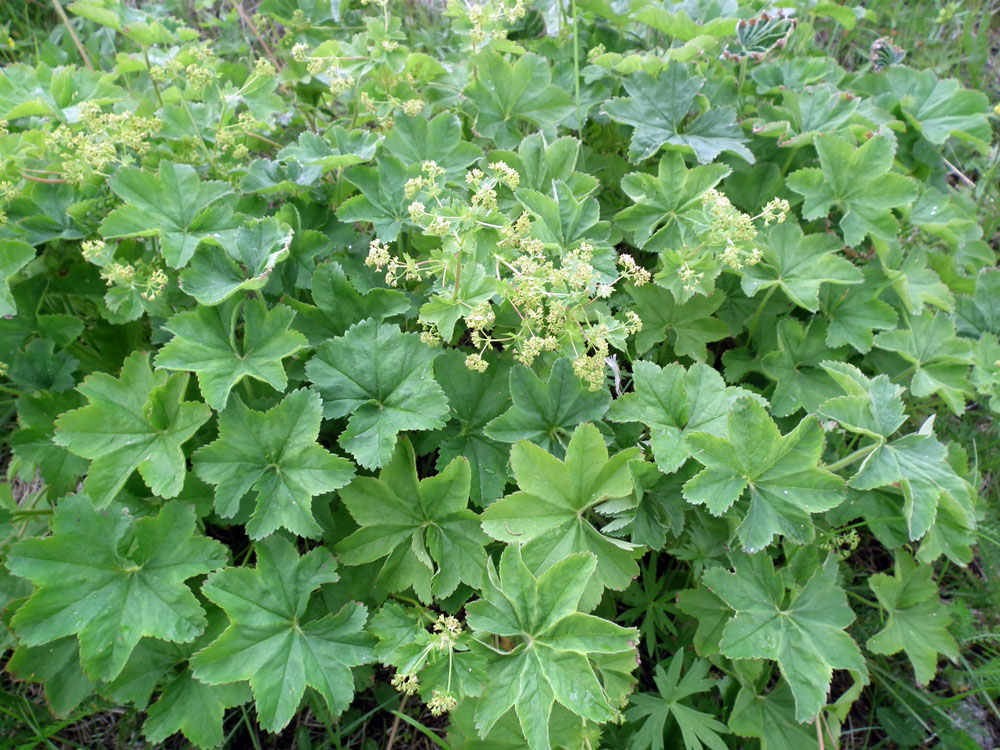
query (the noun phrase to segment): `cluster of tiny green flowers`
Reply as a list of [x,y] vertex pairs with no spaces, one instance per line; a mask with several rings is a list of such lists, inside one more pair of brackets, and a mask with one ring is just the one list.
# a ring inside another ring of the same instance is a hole
[[453,648],[458,638],[462,634],[463,629],[458,619],[453,616],[447,615],[440,615],[433,625],[433,629],[436,634],[436,640],[435,645],[437,649],[446,650]]
[[452,695],[436,689],[432,691],[432,696],[430,700],[427,704],[428,708],[433,716],[439,716],[451,712],[457,705],[457,699]]
[[139,290],[140,297],[147,301],[153,301],[160,295],[167,284],[168,278],[161,268],[152,263],[123,264],[113,261],[101,269],[100,276],[105,281],[107,286],[115,286],[128,287]]
[[676,271],[685,291],[689,294],[694,293],[704,277],[704,272],[694,270],[693,266],[697,267],[697,262],[693,262],[697,256],[710,253],[724,266],[737,271],[745,267],[759,263],[763,256],[762,250],[755,244],[758,236],[758,220],[766,227],[773,223],[784,223],[790,208],[788,201],[776,198],[770,201],[759,214],[753,216],[737,209],[724,194],[711,187],[701,197],[706,217],[707,227],[701,237],[702,243],[687,253],[687,257]]
[[[0,182],[0,206],[4,206],[17,196],[19,192],[17,186],[11,181],[4,180]],[[0,226],[6,223],[7,219],[5,211],[0,207]]]
[[[445,170],[432,160],[421,163],[421,175],[409,179],[404,186],[410,219],[428,236],[451,236],[459,248],[470,234],[485,228],[501,233],[494,256],[499,298],[469,307],[463,318],[476,351],[466,356],[466,367],[481,373],[489,368],[484,353],[493,346],[512,351],[516,360],[528,367],[544,352],[571,351],[577,374],[593,391],[603,386],[611,339],[618,333],[633,334],[641,328],[640,318],[633,313],[596,320],[584,310],[588,305],[611,296],[617,283],[623,279],[638,285],[650,282],[650,273],[628,255],[618,256],[619,276],[603,282],[593,265],[594,247],[586,241],[564,252],[554,252],[532,234],[531,215],[522,213],[512,222],[496,212],[499,188],[514,190],[521,184],[519,172],[500,160],[467,171],[464,181],[470,192],[466,202],[456,199],[443,204]],[[397,286],[402,282],[418,282],[445,272],[449,265],[439,258],[417,260],[406,254],[396,257],[380,239],[371,241],[365,264],[385,274],[386,284]],[[508,302],[522,321],[516,329],[496,333],[497,307]],[[441,339],[432,325],[420,335],[427,345],[437,346]]]
[[402,673],[397,671],[391,679],[390,683],[393,688],[407,696],[413,696],[418,692],[420,685],[419,679],[416,674],[410,673]]
[[120,113],[105,112],[94,102],[88,101],[79,105],[80,128],[75,130],[67,125],[60,125],[53,132],[49,140],[62,164],[62,174],[67,181],[79,184],[95,174],[102,174],[111,163],[127,164],[133,160],[133,155],[142,155],[148,151],[152,138],[162,125],[158,118],[138,116],[127,110]]
[[217,152],[223,153],[230,152],[233,157],[238,160],[246,158],[249,154],[249,149],[245,142],[239,142],[254,130],[262,126],[261,122],[257,121],[251,112],[244,110],[239,114],[235,123],[224,126],[220,124],[215,137],[215,148]]
[[153,301],[162,293],[168,282],[168,277],[162,268],[154,262],[122,263],[114,260],[114,248],[109,246],[102,240],[89,240],[81,243],[81,254],[84,259],[100,268],[100,276],[107,286],[126,287],[139,290],[140,297],[147,301]]
[[492,40],[505,40],[508,32],[506,27],[514,24],[525,17],[528,10],[524,0],[475,3],[464,0],[449,0],[447,8],[448,14],[461,19],[461,23],[456,25],[457,30],[467,33],[474,49],[480,48]]

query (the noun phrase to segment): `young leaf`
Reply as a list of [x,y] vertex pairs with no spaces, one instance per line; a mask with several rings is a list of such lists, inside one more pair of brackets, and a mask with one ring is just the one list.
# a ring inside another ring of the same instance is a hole
[[965,410],[965,400],[973,392],[966,376],[973,361],[973,351],[970,342],[966,339],[956,337],[955,325],[947,315],[926,310],[919,316],[910,319],[910,329],[883,332],[876,336],[874,342],[877,347],[898,353],[901,357],[911,363],[913,374],[909,387],[914,395],[920,397],[938,393],[955,415],[961,415]]
[[771,558],[765,554],[750,556],[740,553],[732,555],[733,572],[714,567],[703,574],[703,583],[737,612],[726,625],[720,645],[721,654],[732,659],[771,659],[776,661],[795,698],[796,721],[811,721],[824,707],[834,668],[867,674],[866,664],[859,648],[844,629],[856,619],[839,584],[836,559],[831,555],[802,587],[787,593],[783,578],[775,571]]
[[436,476],[418,479],[415,453],[408,439],[399,440],[393,457],[382,469],[378,478],[359,477],[340,492],[341,500],[361,528],[336,545],[341,564],[360,565],[388,556],[380,573],[389,591],[401,591],[411,586],[424,603],[450,596],[461,580],[473,587],[477,586],[485,560],[484,544],[489,540],[479,529],[479,518],[468,507],[471,476],[469,461],[456,457]]
[[939,501],[946,498],[960,509],[960,516],[964,516],[965,526],[971,526],[973,519],[973,495],[971,486],[958,475],[948,462],[947,449],[934,436],[928,424],[919,431],[880,445],[865,459],[856,475],[847,482],[856,489],[866,490],[896,484],[901,488],[904,500],[903,511],[911,541],[922,538],[934,524]]
[[866,235],[889,240],[894,239],[899,231],[899,224],[890,209],[911,203],[917,196],[914,180],[891,172],[895,148],[888,136],[880,135],[873,137],[857,148],[839,135],[824,135],[814,138],[821,167],[797,170],[786,179],[788,188],[804,197],[803,218],[810,220],[826,217],[835,206],[841,215],[839,223],[847,245],[854,247],[861,243]]
[[937,597],[938,588],[933,578],[933,568],[929,565],[917,565],[904,551],[896,554],[894,576],[878,573],[868,578],[868,584],[888,614],[888,620],[883,629],[868,640],[867,647],[875,653],[890,655],[903,650],[912,664],[918,685],[927,685],[936,675],[938,652],[953,660],[958,658],[959,652],[958,644],[947,628],[951,621],[949,610]]
[[694,364],[687,370],[675,363],[662,368],[650,362],[638,361],[633,364],[634,392],[623,395],[613,402],[605,418],[613,422],[639,422],[650,429],[650,445],[658,468],[665,474],[676,472],[690,455],[684,436],[696,430],[724,438],[727,434],[727,417],[730,406],[735,399],[750,393],[740,388],[727,387],[718,372],[704,364]]
[[[194,311],[177,313],[163,325],[175,336],[158,351],[156,366],[163,369],[195,371],[202,394],[208,405],[220,412],[225,407],[232,388],[246,376],[267,383],[280,392],[287,388],[287,379],[282,360],[305,347],[307,342],[303,335],[288,329],[295,314],[290,308],[279,305],[269,311],[260,298],[245,300],[235,297],[215,307],[200,306]],[[244,323],[242,340],[237,344],[235,328],[242,307]]]
[[288,256],[289,248],[293,236],[289,227],[272,218],[268,218],[239,226],[233,239],[227,238],[222,241],[222,248],[210,246],[193,256],[188,267],[180,273],[180,282],[183,290],[204,305],[216,305],[240,290],[257,290],[265,285],[274,267]]
[[507,411],[487,424],[485,430],[486,437],[511,444],[521,440],[530,440],[550,453],[562,455],[561,439],[569,434],[570,429],[585,421],[599,421],[611,402],[610,394],[606,390],[589,391],[574,374],[569,359],[561,358],[555,362],[547,381],[540,380],[530,368],[520,365],[513,368],[510,374],[510,396],[512,404]]
[[629,96],[611,99],[603,106],[603,112],[614,120],[634,127],[628,156],[634,164],[653,156],[661,147],[685,153],[693,153],[700,164],[713,162],[723,151],[735,154],[751,163],[755,161],[753,154],[743,145],[746,139],[736,121],[736,110],[729,106],[712,108],[683,124],[705,82],[703,77],[692,74],[685,64],[671,64],[657,79],[642,70],[624,79],[624,87]]
[[253,539],[260,539],[283,527],[299,536],[317,538],[322,532],[312,513],[312,498],[316,495],[336,490],[346,485],[354,475],[353,466],[350,461],[330,453],[316,443],[322,417],[322,403],[319,395],[309,390],[302,389],[291,392],[266,413],[247,408],[238,396],[232,399],[228,408],[219,415],[219,438],[201,449],[193,457],[194,469],[200,478],[215,486],[215,508],[222,517],[232,517],[239,511],[242,498],[251,490],[255,491],[255,509],[246,525],[247,534]]
[[510,400],[509,384],[511,363],[505,360],[492,364],[486,373],[474,373],[465,366],[465,353],[452,349],[434,361],[435,376],[447,396],[451,411],[451,418],[440,434],[441,438],[438,448],[437,470],[441,469],[455,458],[462,455],[471,463],[471,496],[474,503],[481,507],[489,504],[501,496],[507,481],[510,446],[487,437],[485,430],[488,423],[507,410]]
[[479,134],[492,139],[501,148],[512,148],[522,139],[522,132],[519,122],[526,122],[545,131],[554,131],[554,127],[573,110],[573,101],[568,93],[551,84],[551,70],[546,59],[534,53],[522,54],[512,66],[502,56],[494,52],[487,52],[476,58],[474,64],[475,74],[462,93],[477,107],[476,128]]
[[599,429],[590,424],[583,424],[575,429],[563,462],[535,444],[525,441],[514,444],[511,455],[511,463],[520,491],[504,497],[486,508],[482,516],[482,529],[493,538],[510,543],[525,543],[523,556],[541,572],[566,555],[584,551],[596,554],[597,569],[587,601],[593,603],[602,588],[623,590],[638,573],[634,550],[634,546],[602,534],[587,515],[596,505],[610,498],[624,497],[632,491],[632,476],[627,463],[640,455],[637,447],[625,450],[610,458]]
[[824,439],[822,427],[815,418],[807,417],[789,434],[783,436],[762,406],[754,400],[747,398],[736,401],[729,414],[727,439],[704,432],[691,433],[685,438],[692,457],[707,467],[684,485],[684,497],[691,503],[704,504],[713,515],[723,515],[748,489],[751,502],[737,529],[746,551],[755,552],[769,544],[775,535],[781,534],[802,544],[812,541],[815,532],[810,513],[827,511],[843,501],[843,480],[818,466]]
[[654,673],[654,682],[659,694],[643,693],[632,696],[625,714],[627,720],[633,723],[645,718],[643,725],[633,736],[629,746],[631,750],[664,750],[664,735],[667,719],[673,717],[681,733],[685,750],[704,750],[705,746],[713,750],[726,750],[727,746],[719,735],[728,733],[726,726],[714,719],[712,715],[693,708],[680,701],[693,695],[710,691],[715,687],[716,681],[707,678],[710,663],[699,658],[694,661],[681,679],[681,671],[685,660],[683,647],[671,658],[667,672],[657,663]]
[[0,240],[0,317],[8,316],[17,314],[17,308],[9,286],[10,278],[22,268],[35,258],[36,253],[33,247],[23,242],[12,240]]
[[900,65],[894,65],[881,72],[861,77],[852,85],[855,89],[877,97],[876,101],[887,109],[898,106],[903,116],[922,136],[939,147],[951,136],[970,142],[985,153],[991,136],[987,113],[989,107],[988,100],[983,92],[966,89],[955,79],[939,80],[932,69],[919,71]]
[[488,560],[482,584],[483,598],[466,605],[467,623],[474,631],[518,640],[514,648],[496,657],[476,713],[476,725],[481,738],[486,737],[493,725],[513,707],[529,748],[536,750],[550,750],[549,721],[556,700],[579,717],[605,723],[616,713],[596,675],[592,660],[597,654],[635,653],[637,632],[576,610],[597,563],[593,555],[587,553],[566,555],[540,576],[533,575],[522,559],[519,545],[508,546],[501,556],[499,570]]
[[291,543],[275,535],[256,543],[257,568],[224,568],[208,578],[201,591],[224,610],[231,621],[224,634],[190,659],[194,677],[210,686],[248,680],[256,703],[258,719],[264,729],[274,733],[284,728],[295,714],[307,685],[317,690],[335,715],[346,708],[354,695],[354,679],[350,668],[372,660],[371,640],[363,631],[368,612],[362,604],[349,603],[336,613],[317,617],[306,614],[311,594],[323,584],[339,580],[331,554],[317,548],[300,557]]
[[65,498],[55,511],[52,536],[22,540],[12,548],[5,563],[14,574],[31,580],[37,589],[15,615],[11,623],[24,644],[34,647],[74,633],[79,637],[81,666],[90,679],[110,681],[121,672],[140,638],[148,636],[174,642],[190,641],[202,632],[206,623],[204,612],[185,580],[219,568],[227,559],[222,543],[195,534],[195,515],[192,507],[175,501],[164,504],[156,516],[136,520],[125,507],[115,506],[99,512],[87,496],[76,495]]
[[120,167],[110,182],[111,190],[126,202],[101,221],[100,232],[106,239],[139,236],[160,236],[160,252],[170,267],[181,268],[186,265],[203,239],[231,239],[237,227],[231,204],[219,200],[233,192],[229,183],[218,181],[202,181],[191,165],[162,161],[156,174],[131,166]]
[[308,130],[301,133],[296,144],[287,146],[277,153],[277,158],[283,161],[293,161],[305,166],[319,166],[324,173],[337,169],[344,169],[370,160],[374,157],[377,145],[381,139],[379,134],[360,130],[348,131],[338,125],[327,129],[323,137]]
[[863,281],[862,273],[848,260],[835,254],[840,248],[840,243],[829,234],[811,234],[805,237],[796,222],[790,221],[772,227],[763,244],[763,255],[760,263],[746,266],[741,270],[741,286],[746,295],[753,298],[760,289],[780,288],[793,303],[814,313],[819,307],[819,290],[823,283],[834,285],[857,284]]
[[904,388],[893,384],[887,375],[882,374],[870,379],[854,366],[840,362],[829,361],[820,363],[822,367],[837,383],[846,395],[830,399],[819,406],[817,413],[835,421],[847,429],[882,441],[896,432],[906,420],[905,409],[902,397]]
[[397,326],[384,324],[368,319],[352,326],[345,334],[324,344],[306,366],[306,374],[324,398],[324,417],[335,418],[350,415],[347,430],[341,434],[339,442],[364,468],[373,469],[384,465],[392,455],[398,433],[404,430],[425,430],[443,427],[448,411],[448,400],[432,376],[431,366],[442,350],[428,348],[415,333],[402,333]]
[[161,371],[154,373],[150,367],[147,354],[135,352],[125,360],[119,379],[102,372],[91,373],[76,389],[89,400],[89,405],[65,413],[56,420],[54,441],[77,455],[92,461],[83,488],[97,507],[107,506],[136,469],[154,494],[168,499],[180,493],[186,471],[185,457],[181,447],[211,417],[211,410],[202,403],[182,401],[189,380],[186,374],[169,375]]

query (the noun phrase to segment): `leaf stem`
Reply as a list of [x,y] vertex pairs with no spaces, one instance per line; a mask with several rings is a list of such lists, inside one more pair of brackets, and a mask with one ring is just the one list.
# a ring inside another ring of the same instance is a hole
[[825,467],[827,471],[835,472],[848,466],[866,457],[882,444],[877,442],[863,448],[857,450],[840,460]]

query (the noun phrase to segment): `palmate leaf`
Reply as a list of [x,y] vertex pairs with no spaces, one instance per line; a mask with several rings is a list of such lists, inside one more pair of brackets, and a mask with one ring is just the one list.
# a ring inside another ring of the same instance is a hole
[[868,640],[867,647],[875,653],[890,655],[903,650],[912,664],[917,683],[926,686],[936,674],[938,654],[942,654],[953,660],[959,657],[958,645],[947,628],[952,619],[948,609],[938,598],[938,588],[933,578],[933,567],[929,565],[918,565],[903,551],[896,554],[894,575],[879,573],[868,578],[869,586],[889,615],[885,627]]
[[432,119],[421,117],[396,116],[394,126],[385,137],[383,149],[405,163],[415,164],[430,160],[435,161],[439,167],[443,168],[447,179],[453,181],[463,179],[466,168],[482,155],[482,149],[470,142],[463,140],[461,123],[457,115],[443,112]]
[[706,432],[687,434],[686,441],[692,456],[706,468],[684,485],[684,497],[691,503],[704,504],[713,515],[725,514],[745,493],[749,496],[749,505],[742,517],[737,531],[745,549],[752,553],[768,545],[776,534],[781,534],[802,544],[812,541],[815,532],[810,514],[831,509],[843,501],[843,480],[818,466],[824,439],[822,427],[814,417],[804,418],[791,433],[783,436],[762,406],[754,399],[744,398],[734,404],[729,413],[728,438],[721,438]]
[[630,697],[630,706],[624,714],[630,723],[645,719],[642,726],[633,736],[629,746],[633,750],[664,750],[664,735],[667,720],[672,717],[681,732],[685,750],[704,750],[705,746],[713,750],[726,750],[727,746],[719,735],[728,733],[726,726],[713,718],[710,714],[695,709],[680,701],[693,695],[710,691],[715,688],[716,680],[707,679],[710,663],[698,658],[692,663],[682,678],[681,673],[684,663],[683,647],[671,658],[667,671],[659,664],[655,666],[654,681],[659,695],[644,692]]
[[761,750],[819,750],[815,728],[812,724],[802,724],[797,721],[795,700],[788,682],[781,680],[776,688],[768,693],[759,693],[751,686],[743,686],[737,695],[728,723],[731,731],[738,736],[759,738]]
[[137,469],[154,495],[169,498],[180,493],[186,471],[185,457],[181,447],[211,417],[211,410],[203,403],[182,401],[189,380],[187,375],[151,371],[147,354],[135,352],[125,360],[119,379],[102,372],[91,373],[76,389],[89,400],[89,405],[65,413],[56,420],[54,441],[82,458],[91,459],[91,464],[82,488],[99,508],[111,502],[133,472]]
[[974,518],[972,489],[968,482],[959,476],[948,462],[947,449],[934,437],[930,424],[925,424],[919,432],[909,434],[878,446],[864,461],[857,473],[847,483],[853,488],[865,490],[898,484],[904,496],[903,513],[911,541],[921,539],[934,525],[940,503],[948,502],[957,510],[963,526],[972,529]]
[[645,72],[638,72],[624,79],[624,87],[629,96],[611,99],[603,106],[603,112],[616,121],[630,125],[634,128],[628,156],[632,162],[638,163],[652,156],[661,148],[694,154],[700,164],[712,163],[723,151],[733,153],[751,163],[755,161],[753,154],[743,145],[746,140],[736,121],[736,110],[729,106],[712,108],[684,124],[705,81],[703,77],[692,74],[685,64],[674,63],[656,78]]
[[605,419],[614,422],[639,422],[650,429],[650,444],[657,467],[665,474],[676,472],[691,454],[683,437],[692,432],[702,432],[722,437],[727,437],[727,418],[730,406],[736,398],[750,396],[749,392],[741,388],[727,386],[719,373],[707,365],[696,363],[687,370],[675,363],[662,368],[650,362],[638,361],[633,364],[634,392],[625,394],[614,401]]
[[886,240],[895,239],[900,227],[891,209],[908,204],[917,197],[916,183],[908,177],[891,172],[895,148],[888,136],[876,135],[857,148],[839,135],[822,135],[814,139],[821,167],[800,169],[788,176],[786,183],[789,189],[803,196],[802,216],[806,221],[826,217],[834,207],[841,213],[839,223],[846,244],[855,248],[867,235]]
[[487,438],[507,443],[514,443],[521,440],[530,440],[549,452],[561,456],[563,452],[562,439],[570,434],[570,429],[583,422],[600,420],[611,402],[610,394],[605,390],[589,391],[574,374],[569,359],[561,358],[553,365],[548,379],[544,382],[536,376],[532,370],[522,365],[515,366],[510,372],[510,399],[512,404],[508,410],[488,423],[485,428]]
[[450,596],[461,581],[477,587],[486,558],[484,546],[489,539],[479,530],[479,517],[468,508],[471,474],[469,462],[463,458],[455,458],[436,476],[418,479],[415,453],[408,439],[399,440],[393,457],[382,469],[377,478],[359,477],[340,491],[340,497],[352,517],[362,527],[336,545],[341,564],[360,565],[388,556],[379,574],[389,591],[401,591],[411,586],[424,603]]
[[448,400],[432,375],[432,363],[442,350],[427,347],[415,333],[402,333],[397,326],[368,319],[354,325],[341,336],[325,343],[306,365],[306,374],[323,397],[325,418],[349,417],[347,429],[339,437],[339,444],[354,456],[360,465],[369,469],[381,467],[392,457],[398,433],[404,430],[427,430],[443,427],[448,413]]
[[595,673],[593,660],[597,655],[627,653],[634,659],[637,632],[577,611],[580,599],[598,563],[591,553],[566,555],[541,575],[534,576],[522,559],[521,548],[514,543],[501,554],[499,570],[488,560],[482,584],[482,598],[466,605],[468,627],[482,634],[516,639],[516,645],[507,653],[495,656],[476,713],[476,726],[481,738],[486,736],[501,717],[514,708],[528,747],[532,750],[550,750],[549,720],[556,701],[578,716],[596,722],[606,722],[614,716],[614,709]]
[[730,331],[723,321],[713,315],[722,305],[726,298],[721,292],[707,296],[695,295],[682,302],[678,302],[673,292],[662,287],[658,284],[645,284],[638,287],[629,284],[625,289],[634,302],[636,310],[643,322],[643,328],[636,336],[636,349],[639,354],[643,354],[656,344],[665,340],[671,345],[678,356],[686,356],[698,361],[705,361],[708,357],[707,344],[724,339]]
[[383,153],[379,157],[374,168],[366,166],[356,166],[345,172],[344,177],[360,191],[358,195],[353,196],[344,201],[337,210],[337,218],[344,222],[371,222],[379,238],[386,242],[394,242],[398,236],[403,224],[409,217],[407,208],[411,202],[405,197],[404,185],[411,174],[405,163],[393,156]]
[[115,238],[156,235],[160,237],[160,250],[167,264],[173,268],[182,268],[188,263],[200,243],[209,237],[215,240],[231,239],[238,225],[230,202],[221,200],[233,192],[230,184],[219,181],[203,181],[191,165],[162,161],[156,174],[134,167],[120,167],[110,184],[112,191],[126,203],[102,220],[100,231],[105,238]]
[[868,280],[861,284],[844,287],[829,285],[821,288],[819,294],[820,306],[829,322],[827,330],[827,344],[834,348],[847,344],[863,354],[869,352],[873,345],[874,331],[895,328],[899,317],[892,306],[878,298],[880,290],[875,282]]
[[636,247],[658,253],[667,247],[676,250],[701,241],[696,239],[706,225],[702,196],[732,172],[726,165],[712,164],[687,169],[682,154],[674,152],[662,155],[656,176],[643,172],[628,173],[621,181],[622,190],[634,202],[616,215],[615,223],[624,230],[632,233]]
[[894,65],[881,72],[861,77],[852,84],[852,88],[874,97],[885,109],[898,109],[908,123],[930,142],[940,147],[951,135],[969,142],[985,153],[990,140],[990,127],[987,117],[989,106],[988,98],[983,92],[966,89],[957,79],[939,80],[932,69],[919,71],[904,66]]
[[[269,311],[261,298],[243,300],[240,296],[232,298],[214,307],[200,306],[194,311],[178,313],[170,318],[163,326],[175,336],[157,353],[156,366],[161,369],[195,371],[204,400],[213,408],[221,411],[226,405],[232,388],[246,376],[264,382],[281,392],[287,387],[287,379],[282,360],[305,347],[307,342],[303,335],[289,329],[294,313],[290,308],[279,305]],[[243,314],[243,337],[237,342],[236,329],[241,310]]]
[[[108,699],[122,703],[128,702],[147,714],[142,729],[148,742],[159,743],[179,731],[193,745],[203,748],[216,748],[224,742],[223,722],[226,709],[248,702],[252,698],[246,682],[237,682],[220,685],[207,685],[194,678],[188,664],[190,656],[216,639],[224,629],[227,621],[221,610],[210,604],[206,606],[208,623],[204,632],[193,641],[177,644],[144,637],[136,647],[121,673],[111,682],[98,686],[99,692]],[[156,689],[160,692],[156,700],[150,703]]]
[[144,635],[178,643],[193,640],[207,625],[204,612],[185,580],[218,568],[226,561],[226,550],[221,543],[195,534],[195,515],[191,506],[175,501],[164,504],[157,515],[136,520],[124,506],[114,506],[99,512],[87,496],[76,495],[65,498],[55,511],[52,536],[23,540],[12,548],[5,563],[14,574],[31,580],[37,588],[11,621],[23,644],[34,647],[71,634],[78,634],[82,668],[91,679],[112,680],[121,672],[134,648]]
[[194,468],[200,478],[215,486],[215,508],[222,517],[232,517],[239,511],[242,498],[251,490],[255,491],[255,509],[246,525],[247,534],[253,539],[260,539],[283,527],[299,536],[318,538],[322,531],[312,514],[312,498],[316,495],[333,491],[347,485],[355,472],[350,461],[330,453],[316,442],[322,417],[322,403],[319,395],[312,391],[302,389],[291,392],[266,413],[247,408],[237,395],[219,416],[219,438],[201,449],[193,457]]
[[551,70],[546,59],[534,53],[524,54],[512,65],[496,52],[486,52],[478,56],[473,62],[475,73],[462,93],[477,107],[476,129],[480,135],[490,138],[501,148],[513,148],[521,139],[523,122],[554,134],[555,126],[573,110],[573,99],[569,94],[551,83]]
[[847,349],[830,349],[827,344],[827,333],[825,321],[820,317],[812,318],[805,327],[793,317],[785,317],[776,326],[777,348],[760,359],[763,372],[776,383],[771,399],[771,412],[776,416],[788,416],[802,409],[811,413],[823,402],[839,394],[839,390],[828,374],[819,365],[826,360],[840,360],[846,357]]
[[381,139],[380,134],[362,131],[348,131],[338,125],[327,130],[324,137],[307,130],[300,134],[297,143],[284,148],[276,154],[279,160],[286,161],[293,161],[306,166],[319,166],[323,172],[350,167],[371,160]]
[[368,610],[361,604],[348,603],[339,612],[318,617],[306,612],[312,593],[323,584],[339,580],[331,554],[317,548],[300,557],[291,543],[275,535],[255,544],[257,568],[226,568],[211,575],[202,587],[203,594],[225,611],[231,623],[220,637],[190,659],[194,677],[210,686],[249,680],[261,727],[275,733],[286,726],[295,713],[307,685],[317,691],[335,715],[346,708],[353,697],[355,683],[350,668],[372,661],[371,638],[363,632]]
[[746,296],[753,297],[761,290],[777,287],[796,305],[812,312],[819,308],[819,292],[822,284],[838,285],[857,284],[863,282],[863,275],[850,261],[835,254],[840,248],[840,243],[829,234],[812,234],[805,236],[794,220],[773,226],[762,243],[762,262],[741,268],[741,286]]
[[847,603],[846,595],[837,582],[837,559],[831,555],[801,588],[787,592],[783,578],[775,571],[772,559],[767,554],[747,555],[738,552],[732,556],[733,572],[718,568],[709,569],[702,576],[703,583],[737,613],[725,625],[720,646],[721,654],[732,659],[771,659],[776,661],[795,698],[795,718],[801,722],[812,720],[825,705],[833,669],[846,669],[861,675],[867,674],[865,661],[857,645],[844,629],[856,618]]
[[635,546],[600,533],[589,516],[589,511],[605,500],[627,496],[632,490],[632,477],[628,462],[639,457],[638,447],[625,450],[610,458],[599,429],[590,424],[582,424],[574,431],[564,462],[533,443],[523,441],[514,445],[511,454],[511,465],[520,490],[499,500],[486,508],[481,516],[483,530],[493,538],[509,543],[522,543],[524,560],[537,572],[545,571],[566,555],[587,551],[596,554],[597,572],[589,584],[585,604],[596,605],[603,588],[623,590],[638,573]]

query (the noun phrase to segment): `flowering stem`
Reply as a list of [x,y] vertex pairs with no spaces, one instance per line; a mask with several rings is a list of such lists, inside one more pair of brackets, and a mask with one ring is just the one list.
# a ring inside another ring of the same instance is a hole
[[84,63],[89,70],[94,71],[95,69],[86,50],[72,26],[70,20],[67,16],[59,0],[52,0],[55,11],[66,28],[76,47]]

